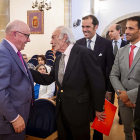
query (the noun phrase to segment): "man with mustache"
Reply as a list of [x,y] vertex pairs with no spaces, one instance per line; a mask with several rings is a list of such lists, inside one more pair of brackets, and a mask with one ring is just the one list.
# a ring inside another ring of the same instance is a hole
[[[111,41],[100,36],[96,33],[96,31],[98,28],[99,22],[97,18],[95,16],[91,15],[88,15],[82,18],[82,29],[84,36],[84,38],[77,40],[77,44],[84,46],[92,50],[93,53],[96,57],[100,67],[104,76],[104,78],[106,86],[106,97],[110,102],[111,100],[111,94],[113,93],[113,89],[109,79],[109,75],[111,71],[113,63],[114,63],[114,59],[112,43]],[[94,129],[94,134],[93,139],[96,140],[103,140],[103,135],[99,132],[95,130]]]
[[126,32],[125,30],[126,38],[129,42],[130,40],[130,44],[129,44],[124,47],[119,49],[116,55],[116,56],[112,70],[110,75],[110,79],[114,89],[118,95],[118,103],[120,107],[120,111],[122,122],[124,126],[125,140],[130,140],[134,139],[132,138],[133,124],[132,126],[133,121],[133,118],[134,110],[138,92],[138,87],[140,83],[140,76],[139,78],[140,72],[140,25],[140,17],[136,16],[128,19],[126,25]]

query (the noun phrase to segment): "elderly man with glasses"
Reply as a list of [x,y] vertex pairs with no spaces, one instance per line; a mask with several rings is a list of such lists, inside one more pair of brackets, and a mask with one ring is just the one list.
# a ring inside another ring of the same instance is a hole
[[28,68],[20,52],[20,51],[24,49],[26,44],[31,41],[30,40],[30,30],[27,24],[22,21],[18,20],[15,20],[7,24],[5,31],[5,37],[1,43],[0,44],[0,140],[24,140],[25,136],[25,127],[27,123],[31,104],[33,105],[34,93],[34,85],[32,77]]

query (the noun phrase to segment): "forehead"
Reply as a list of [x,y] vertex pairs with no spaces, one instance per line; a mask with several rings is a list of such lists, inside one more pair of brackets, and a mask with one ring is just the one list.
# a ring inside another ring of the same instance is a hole
[[127,21],[126,26],[127,27],[137,27],[138,29],[138,22],[136,21],[129,20],[131,21]]
[[87,25],[92,24],[92,20],[93,19],[90,18],[86,19],[82,21],[82,25]]
[[109,30],[116,30],[116,25],[111,25],[113,26],[110,26]]
[[60,29],[56,29],[52,34],[52,36],[56,36],[59,35]]
[[43,69],[44,68],[45,70],[45,65],[44,67],[43,65],[39,67],[39,69]]

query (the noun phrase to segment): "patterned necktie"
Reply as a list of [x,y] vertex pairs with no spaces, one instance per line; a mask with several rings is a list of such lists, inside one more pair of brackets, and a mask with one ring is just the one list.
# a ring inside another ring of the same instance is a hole
[[114,49],[114,56],[116,56],[118,50],[117,41],[113,41],[115,42]]
[[61,86],[62,86],[62,84],[64,73],[65,63],[64,58],[65,54],[62,54],[61,58],[59,62],[59,66],[58,75],[58,80]]
[[137,46],[134,45],[131,45],[131,50],[129,56],[129,68],[130,68],[133,61],[133,57],[134,53],[133,49]]
[[92,40],[88,40],[88,47],[87,48],[91,49],[91,45],[89,44],[93,41]]
[[17,53],[24,67],[26,72],[27,72],[27,70],[24,64],[21,53],[20,52],[19,50]]

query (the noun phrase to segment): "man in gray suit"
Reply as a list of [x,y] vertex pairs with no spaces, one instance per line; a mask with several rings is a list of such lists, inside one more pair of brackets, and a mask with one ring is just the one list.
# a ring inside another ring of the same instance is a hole
[[110,79],[113,86],[118,96],[118,101],[120,108],[120,112],[122,120],[124,126],[125,140],[130,140],[134,139],[132,137],[133,125],[132,127],[134,109],[137,97],[138,89],[138,87],[140,83],[140,48],[140,17],[132,17],[130,18],[129,18],[126,24],[126,32],[125,30],[127,40],[130,41],[130,44],[129,44],[124,47],[119,49],[116,56],[112,70],[110,75]]
[[30,40],[29,36],[30,34],[30,30],[28,26],[23,22],[18,20],[14,20],[8,24],[5,30],[5,37],[1,43],[0,44],[0,140],[24,140],[25,136],[25,127],[27,123],[29,114],[30,106],[31,103],[33,103],[34,96],[33,87],[33,80],[29,70],[25,62],[22,57],[20,51],[24,49],[26,43],[31,41]]

